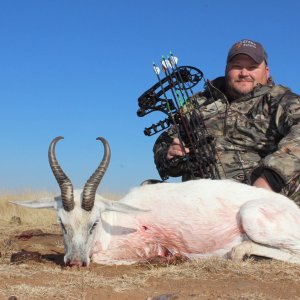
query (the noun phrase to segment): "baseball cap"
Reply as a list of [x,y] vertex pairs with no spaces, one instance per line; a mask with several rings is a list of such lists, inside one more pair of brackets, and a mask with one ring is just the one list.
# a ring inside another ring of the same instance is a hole
[[251,57],[255,62],[259,64],[263,61],[265,60],[266,64],[268,63],[268,59],[267,54],[262,45],[259,43],[252,40],[246,39],[244,39],[240,41],[235,43],[230,49],[227,58],[227,62],[228,62],[235,56],[239,54],[245,54]]

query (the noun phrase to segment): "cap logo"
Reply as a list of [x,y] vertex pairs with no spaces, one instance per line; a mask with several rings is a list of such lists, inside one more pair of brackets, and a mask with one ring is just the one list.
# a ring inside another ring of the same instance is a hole
[[240,46],[237,48],[243,47],[241,46],[246,47],[256,48],[256,46],[257,46],[255,42],[248,40],[244,40],[240,41],[238,45]]

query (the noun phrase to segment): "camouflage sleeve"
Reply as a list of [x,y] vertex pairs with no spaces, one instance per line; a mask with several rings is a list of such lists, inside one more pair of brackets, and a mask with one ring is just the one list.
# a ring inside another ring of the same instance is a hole
[[176,161],[176,163],[173,161],[167,160],[166,156],[169,148],[173,140],[177,135],[176,130],[172,127],[161,134],[156,141],[153,148],[154,156],[154,161],[159,174],[163,180],[167,179],[169,176],[174,177],[182,176],[184,174],[185,164],[181,161]]
[[259,168],[266,168],[275,171],[282,179],[287,186],[294,179],[299,177],[300,173],[300,98],[298,95],[288,92],[280,101],[275,116],[275,122],[279,133],[283,136],[278,145],[277,151],[266,156],[261,162]]

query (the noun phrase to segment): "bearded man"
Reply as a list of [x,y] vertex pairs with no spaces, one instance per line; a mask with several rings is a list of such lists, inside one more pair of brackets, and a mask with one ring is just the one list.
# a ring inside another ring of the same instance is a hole
[[[300,197],[297,193],[300,181],[300,97],[285,86],[275,84],[270,76],[267,54],[263,46],[259,43],[248,39],[244,39],[234,44],[230,49],[227,58],[225,76],[207,82],[204,91],[194,94],[189,101],[198,102],[198,113],[201,117],[200,128],[193,126],[193,130],[205,130],[207,137],[211,137],[218,174],[220,179],[231,179],[284,194],[300,204]],[[183,144],[178,135],[178,129],[172,127],[167,131],[163,132],[156,141],[153,149],[155,164],[163,181],[170,176],[175,177],[182,176],[183,181],[196,178],[191,174],[186,159],[180,159],[193,154],[191,149]]]

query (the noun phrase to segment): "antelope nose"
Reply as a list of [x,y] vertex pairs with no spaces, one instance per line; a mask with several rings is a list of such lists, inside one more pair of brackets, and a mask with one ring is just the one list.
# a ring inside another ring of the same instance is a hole
[[72,267],[76,266],[79,267],[86,267],[87,265],[88,264],[84,261],[76,260],[68,260],[66,263],[67,266]]

